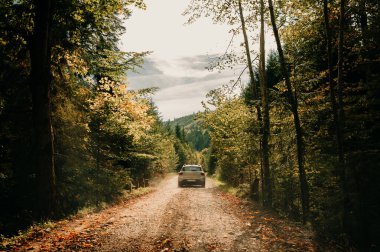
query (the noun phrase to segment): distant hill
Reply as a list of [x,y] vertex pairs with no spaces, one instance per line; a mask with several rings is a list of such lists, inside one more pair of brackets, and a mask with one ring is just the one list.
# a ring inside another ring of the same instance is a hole
[[175,120],[171,120],[164,122],[167,123],[169,125],[172,130],[174,130],[176,125],[178,125],[182,128],[185,128],[185,132],[186,131],[196,124],[198,123],[195,121],[196,117],[196,113],[189,115],[174,119]]
[[192,114],[190,115],[189,115],[174,119],[174,120],[165,122],[170,128],[174,133],[176,125],[180,126],[179,127],[184,129],[185,137],[186,141],[190,143],[193,147],[195,150],[200,151],[204,149],[209,147],[210,143],[210,138],[207,130],[205,130],[201,127],[199,122],[197,121],[196,120],[196,114]]

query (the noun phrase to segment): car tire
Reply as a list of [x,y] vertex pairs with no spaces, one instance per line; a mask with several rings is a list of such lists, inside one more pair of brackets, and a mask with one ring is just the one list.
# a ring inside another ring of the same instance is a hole
[[178,182],[178,187],[183,187],[182,183]]
[[205,188],[205,182],[200,185],[204,188]]

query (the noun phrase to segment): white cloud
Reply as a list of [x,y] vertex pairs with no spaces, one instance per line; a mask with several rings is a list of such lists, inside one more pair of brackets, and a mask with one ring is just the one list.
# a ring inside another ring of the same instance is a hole
[[197,64],[201,64],[203,63],[203,69],[198,69],[192,68],[188,66],[190,64],[184,64],[184,62],[180,59],[182,58],[174,58],[169,61],[170,60],[161,60],[155,59],[155,61],[160,64],[157,64],[157,68],[161,70],[165,75],[179,77],[185,77],[183,76],[189,77],[196,76],[203,77],[209,74],[205,69],[206,65],[205,66],[204,62],[192,62],[190,63]]
[[176,118],[196,112],[204,110],[201,103],[205,98],[207,92],[229,82],[230,78],[228,77],[224,77],[216,80],[203,81],[192,83],[188,85],[184,85],[176,86],[162,90],[158,91],[154,99],[155,102],[160,109],[164,119],[172,119]]
[[[193,98],[179,99],[175,100],[165,101],[156,102],[156,105],[160,108],[159,110],[164,120],[170,120],[194,113],[198,112],[203,110],[201,103],[202,99],[201,97],[191,97]],[[177,104],[177,106],[173,107],[173,103]]]
[[[160,88],[158,92],[153,96],[153,100],[157,105],[162,116],[166,120],[176,118],[189,114],[203,110],[201,102],[206,99],[206,94],[211,90],[219,87],[230,82],[231,80],[235,80],[242,70],[238,69],[218,73],[210,72],[204,69],[203,70],[204,73],[190,77],[186,76],[171,76],[158,73],[148,74],[141,73],[143,74],[130,77],[131,87],[135,89],[155,86]],[[197,60],[200,56],[195,56],[192,61],[189,57],[178,60],[180,61],[186,60],[190,62]],[[151,68],[156,68],[156,65],[151,62],[147,63]],[[246,81],[247,77],[243,75],[244,81]],[[144,70],[145,71],[150,72],[149,68]]]
[[[198,56],[179,58],[176,62],[183,67],[194,73],[193,75],[185,74],[172,75],[169,73],[165,73],[161,66],[161,62],[147,58],[139,74],[130,74],[129,77],[130,88],[137,89],[152,87],[158,87],[159,91],[153,96],[153,100],[157,105],[162,116],[166,120],[176,118],[202,110],[201,102],[205,99],[206,94],[211,90],[228,83],[232,80],[236,80],[242,71],[242,67],[220,73],[216,72],[210,72],[202,67],[203,64],[207,65],[207,57],[198,54]],[[247,79],[247,75],[243,75],[243,84]],[[200,65],[196,64],[197,61]]]
[[200,81],[196,82],[185,85],[179,85],[164,89],[157,92],[155,99],[157,102],[164,101],[177,100],[182,98],[184,99],[198,97],[204,99],[206,93],[211,90],[221,86],[228,83],[231,79],[230,77],[222,77],[219,79]]

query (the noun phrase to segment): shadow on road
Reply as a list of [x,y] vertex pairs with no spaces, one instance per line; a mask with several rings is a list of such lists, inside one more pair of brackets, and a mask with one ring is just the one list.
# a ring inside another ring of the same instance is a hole
[[179,188],[206,188],[200,185],[194,185],[188,184],[190,185],[183,185]]

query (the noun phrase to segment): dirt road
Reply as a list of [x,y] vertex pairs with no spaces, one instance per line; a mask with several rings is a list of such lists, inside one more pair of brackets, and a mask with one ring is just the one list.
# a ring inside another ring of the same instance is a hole
[[[236,198],[221,193],[215,186],[213,180],[207,179],[206,188],[196,187],[177,188],[177,176],[170,176],[159,185],[156,192],[123,210],[117,218],[123,220],[108,230],[107,238],[102,241],[96,250],[101,251],[239,251],[313,251],[314,249],[309,233],[298,227],[290,226],[286,223],[275,219],[270,214],[259,211],[253,212],[253,209],[243,204]],[[284,230],[275,230],[283,225]],[[289,232],[294,234],[289,237],[285,237]],[[270,224],[272,219],[274,223]],[[282,233],[284,237],[280,238]]]
[[[102,243],[98,251],[154,251],[158,249],[172,248],[176,250],[191,251],[208,251],[213,250],[234,251],[240,245],[239,238],[244,231],[245,223],[235,216],[228,206],[228,202],[224,201],[217,197],[217,193],[212,180],[208,180],[205,188],[195,187],[178,188],[176,176],[171,176],[160,184],[159,190],[145,198],[139,202],[125,209],[121,214],[120,218],[125,219],[118,226],[110,231],[110,235],[108,239]],[[249,247],[245,246],[245,250],[254,251],[259,251],[260,249],[255,237],[251,237]]]
[[213,180],[207,179],[206,188],[195,187],[177,188],[177,176],[170,175],[158,184],[155,191],[137,199],[119,204],[103,211],[78,218],[58,222],[51,230],[44,230],[38,235],[10,250],[47,251],[131,251],[135,252],[144,251],[192,251],[197,252],[210,251],[316,251],[316,246],[312,239],[312,233],[301,226],[280,218],[273,213],[262,209],[240,199],[222,192],[215,186]]

